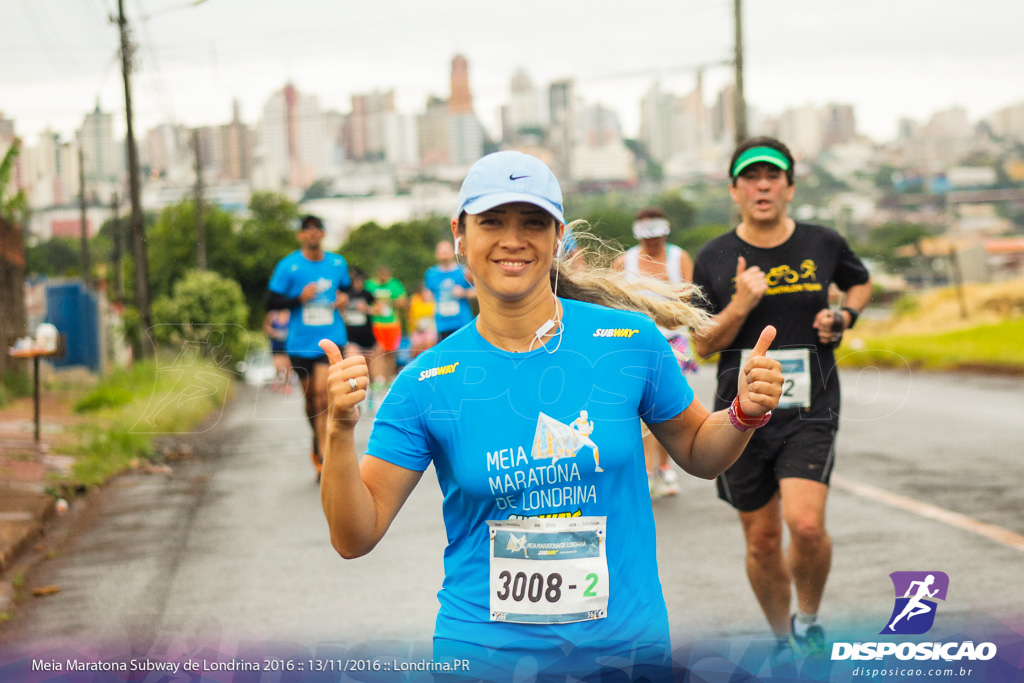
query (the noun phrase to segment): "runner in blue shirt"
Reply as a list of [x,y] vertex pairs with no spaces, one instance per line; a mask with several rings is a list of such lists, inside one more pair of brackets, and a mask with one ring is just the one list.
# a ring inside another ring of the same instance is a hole
[[[557,257],[564,226],[561,191],[553,174],[540,160],[517,152],[498,152],[476,162],[463,183],[452,235],[477,288],[480,312],[476,320],[420,356],[403,370],[377,415],[365,456],[358,460],[353,432],[369,380],[362,358],[343,359],[332,341],[320,343],[331,360],[329,387],[332,410],[321,494],[334,548],[346,559],[366,554],[377,544],[428,466],[433,463],[444,497],[442,510],[449,540],[434,639],[434,659],[454,666],[468,660],[467,679],[502,680],[527,657],[533,659],[543,679],[627,667],[630,677],[671,675],[668,616],[658,577],[653,514],[648,494],[640,428],[642,419],[686,472],[711,479],[736,459],[756,427],[764,423],[782,391],[779,364],[763,356],[775,333],[767,326],[753,355],[739,375],[737,402],[713,415],[696,400],[657,326],[699,325],[705,317],[683,297],[695,294],[692,286],[645,278],[631,284],[615,271],[574,266]],[[666,298],[645,297],[643,289]]]
[[326,431],[327,402],[326,385],[328,359],[317,344],[326,337],[343,348],[347,340],[345,324],[339,312],[344,310],[348,303],[347,291],[350,285],[347,263],[342,256],[324,251],[322,245],[325,233],[322,221],[316,216],[308,215],[301,218],[298,236],[301,248],[278,261],[268,286],[267,309],[287,309],[291,311],[285,348],[303,389],[307,417],[313,429],[312,461],[319,477],[322,467],[322,455]]
[[437,244],[435,252],[438,264],[429,268],[424,275],[425,284],[435,298],[435,323],[440,342],[471,321],[473,316],[467,299],[476,298],[476,291],[466,278],[461,268],[456,261],[452,242],[442,241]]

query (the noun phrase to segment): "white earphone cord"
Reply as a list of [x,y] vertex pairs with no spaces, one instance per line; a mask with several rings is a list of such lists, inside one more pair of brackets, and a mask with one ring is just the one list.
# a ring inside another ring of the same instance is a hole
[[[560,347],[562,340],[565,327],[559,315],[559,305],[557,295],[557,283],[560,272],[557,263],[555,264],[556,274],[552,294],[555,307],[555,318],[550,319],[543,324],[535,333],[534,339],[531,342],[527,352],[532,351],[534,343],[541,342],[543,348],[549,354],[555,353]],[[554,349],[548,350],[541,338],[549,332],[552,326],[557,323],[557,330],[553,333],[551,337],[558,336],[558,341]],[[559,238],[556,250],[555,261],[560,258],[562,246],[562,240]]]

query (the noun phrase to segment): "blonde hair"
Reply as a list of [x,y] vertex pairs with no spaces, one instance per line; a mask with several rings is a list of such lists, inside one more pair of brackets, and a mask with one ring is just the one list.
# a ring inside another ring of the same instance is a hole
[[697,329],[709,320],[709,314],[691,302],[705,299],[699,288],[689,282],[675,284],[653,277],[632,274],[610,268],[614,259],[622,253],[622,249],[589,232],[586,221],[576,220],[565,227],[571,231],[577,246],[570,255],[553,261],[550,275],[553,289],[557,286],[555,293],[559,297],[597,304],[611,308],[638,312],[648,316],[658,325],[668,330],[686,326]]
[[[688,326],[696,331],[711,318],[707,312],[690,302],[706,300],[701,290],[690,282],[675,284],[656,278],[624,272],[611,267],[612,261],[624,252],[622,248],[593,234],[585,220],[576,220],[566,225],[566,235],[570,229],[576,245],[571,254],[553,260],[550,272],[551,288],[558,297],[596,304],[610,308],[641,313],[651,318],[658,325],[669,330]],[[466,212],[459,214],[457,225],[459,232],[464,234]]]

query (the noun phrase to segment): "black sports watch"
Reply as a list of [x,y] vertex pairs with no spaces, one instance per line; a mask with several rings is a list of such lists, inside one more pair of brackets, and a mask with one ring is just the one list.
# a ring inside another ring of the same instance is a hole
[[849,313],[850,317],[850,322],[846,329],[852,329],[857,321],[860,313],[859,311],[851,307],[842,307],[841,310]]

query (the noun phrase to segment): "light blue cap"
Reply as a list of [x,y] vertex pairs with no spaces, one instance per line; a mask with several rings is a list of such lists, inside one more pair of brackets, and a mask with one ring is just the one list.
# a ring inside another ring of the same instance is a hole
[[560,224],[564,224],[562,191],[554,174],[544,162],[537,158],[517,151],[501,151],[484,156],[473,164],[462,184],[459,196],[459,206],[456,217],[464,211],[469,214],[478,214],[507,203],[524,202],[540,207],[552,215]]

